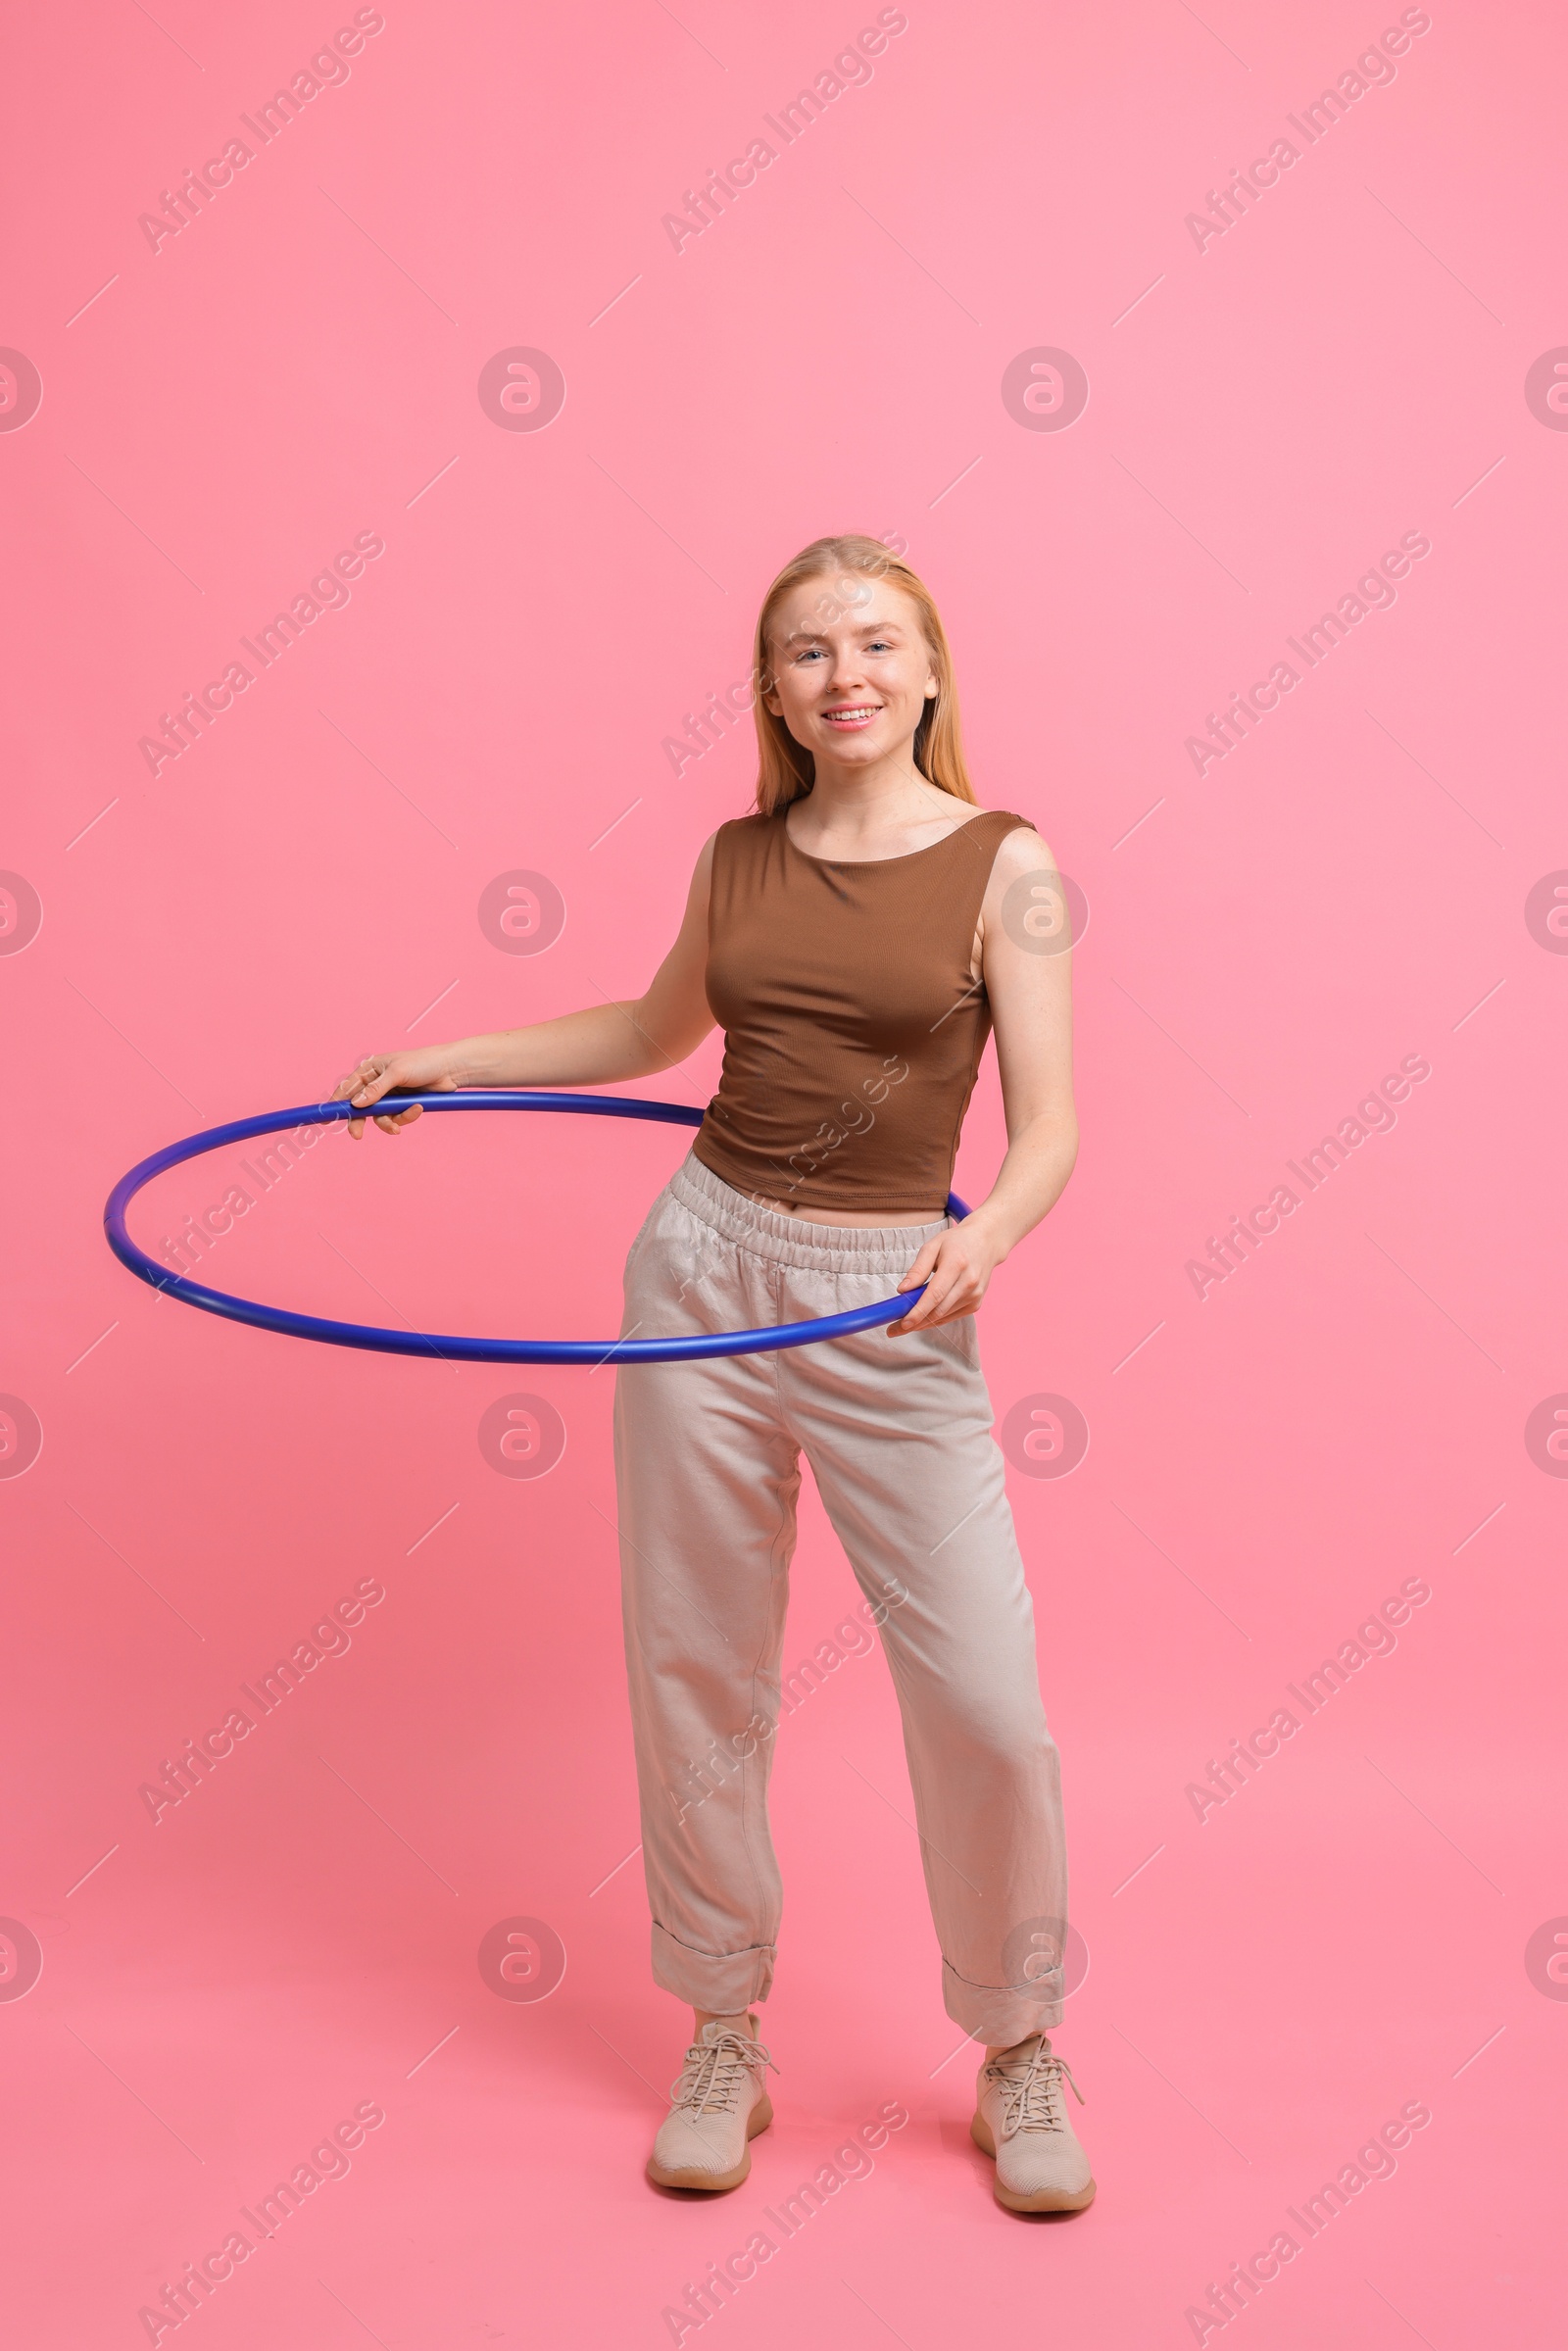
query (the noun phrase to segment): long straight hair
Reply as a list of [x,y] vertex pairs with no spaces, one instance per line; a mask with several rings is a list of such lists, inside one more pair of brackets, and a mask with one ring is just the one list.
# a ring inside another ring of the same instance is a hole
[[765,595],[759,617],[754,651],[755,717],[760,751],[756,802],[759,813],[771,816],[810,792],[814,783],[814,757],[791,735],[784,719],[768,711],[762,699],[774,681],[768,631],[779,603],[805,581],[819,578],[826,583],[815,607],[820,619],[837,619],[857,605],[856,584],[861,580],[886,579],[913,600],[938,682],[937,695],[928,699],[913,739],[913,761],[924,779],[958,800],[973,805],[976,797],[964,759],[952,657],[942,622],[930,591],[911,566],[880,541],[862,534],[822,537],[799,553],[776,576]]

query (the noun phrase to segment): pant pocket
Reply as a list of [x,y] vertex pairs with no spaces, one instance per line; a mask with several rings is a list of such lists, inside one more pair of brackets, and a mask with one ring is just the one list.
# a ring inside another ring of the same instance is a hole
[[664,1191],[656,1197],[629,1248],[623,1266],[623,1288],[629,1287],[634,1263],[665,1202],[672,1198],[667,1186]]
[[725,1330],[733,1323],[734,1249],[713,1227],[692,1213],[669,1189],[657,1200],[628,1255],[623,1285],[624,1308],[621,1336],[657,1337]]
[[958,1361],[968,1371],[978,1371],[980,1364],[976,1316],[970,1314],[941,1325],[928,1334],[931,1341],[944,1354]]

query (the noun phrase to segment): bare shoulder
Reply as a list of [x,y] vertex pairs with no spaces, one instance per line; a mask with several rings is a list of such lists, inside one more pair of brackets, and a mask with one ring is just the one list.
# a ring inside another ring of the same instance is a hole
[[1065,974],[1066,957],[1055,963],[1061,949],[1071,944],[1067,898],[1050,846],[1027,820],[1007,832],[998,846],[982,905],[980,930],[982,951],[989,972],[993,949],[1001,949],[1004,965],[1010,957],[1004,942],[1023,950],[1031,964],[1039,962],[1036,980],[1042,984]]
[[[1004,836],[998,846],[992,871],[992,888],[1000,886],[1004,889],[1026,874],[1056,870],[1055,862],[1049,846],[1029,819],[1023,818]],[[989,810],[982,813],[1002,813]]]

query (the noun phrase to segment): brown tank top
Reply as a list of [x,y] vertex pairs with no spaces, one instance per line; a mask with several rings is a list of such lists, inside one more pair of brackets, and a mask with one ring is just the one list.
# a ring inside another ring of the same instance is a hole
[[829,861],[796,849],[781,813],[726,822],[715,837],[709,917],[708,1000],[726,1036],[721,1078],[693,1146],[698,1160],[746,1195],[801,1207],[882,1213],[927,1222],[944,1214],[959,1135],[992,1022],[986,991],[970,977],[976,922],[1001,840],[1029,821],[1013,813],[989,810],[924,850],[882,861]]

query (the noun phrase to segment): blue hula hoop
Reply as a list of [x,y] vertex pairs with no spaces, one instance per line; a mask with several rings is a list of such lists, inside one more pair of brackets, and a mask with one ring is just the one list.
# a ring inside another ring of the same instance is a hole
[[[345,1101],[297,1106],[220,1125],[172,1144],[143,1160],[122,1177],[105,1204],[104,1223],[108,1245],[125,1268],[162,1294],[203,1310],[281,1335],[354,1348],[479,1362],[576,1364],[675,1361],[787,1349],[854,1335],[895,1321],[923,1296],[923,1287],[848,1311],[767,1329],[615,1342],[498,1340],[394,1330],[297,1313],[219,1292],[160,1265],[131,1240],[125,1223],[128,1204],[152,1178],[197,1155],[285,1128],[335,1123],[368,1115]],[[459,1090],[454,1092],[393,1095],[382,1099],[381,1110],[418,1106],[431,1113],[483,1109],[568,1112],[700,1127],[705,1113],[696,1106],[614,1096],[558,1092]],[[949,1195],[948,1214],[959,1221],[970,1209],[955,1195]]]

